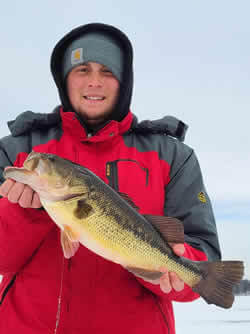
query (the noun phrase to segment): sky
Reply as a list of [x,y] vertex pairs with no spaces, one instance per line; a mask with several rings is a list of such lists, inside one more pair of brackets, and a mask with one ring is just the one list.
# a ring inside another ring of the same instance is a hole
[[[129,0],[82,1],[46,0],[38,2],[12,0],[1,3],[0,24],[0,38],[1,42],[0,65],[1,78],[0,83],[1,99],[0,138],[8,134],[7,121],[13,119],[20,113],[27,110],[48,113],[60,102],[49,68],[50,57],[53,47],[62,36],[77,26],[92,22],[99,22],[115,25],[126,33],[134,45],[134,63],[135,81],[131,110],[141,119],[157,119],[167,115],[175,116],[189,125],[185,143],[193,148],[198,156],[207,190],[212,200],[224,257],[234,257],[245,260],[249,269],[250,261],[250,156],[249,152],[250,140],[250,96],[249,92],[250,78],[250,48],[249,44],[250,24],[249,16],[250,8],[250,1],[212,0],[208,1],[192,0],[181,0],[177,1],[159,0],[149,2]],[[250,279],[250,270],[246,269],[247,274]]]

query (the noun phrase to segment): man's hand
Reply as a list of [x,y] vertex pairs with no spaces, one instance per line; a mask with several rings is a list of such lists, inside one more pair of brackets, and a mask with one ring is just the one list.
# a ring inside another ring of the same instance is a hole
[[[184,286],[184,282],[173,272],[169,272],[166,268],[163,267],[158,269],[165,274],[160,279],[154,280],[149,280],[143,279],[146,281],[156,285],[159,284],[161,289],[164,293],[169,293],[172,289],[172,287],[175,291],[179,291],[183,290]],[[181,256],[184,254],[185,250],[185,246],[182,244],[171,244],[169,245],[173,248],[172,249],[176,255]]]
[[29,187],[29,186],[19,182],[17,182],[11,179],[7,179],[0,187],[0,195],[4,197],[7,197],[10,202],[14,203],[18,203],[21,207],[26,208],[40,208],[42,205],[40,201],[40,199],[37,193],[33,191],[33,189]]

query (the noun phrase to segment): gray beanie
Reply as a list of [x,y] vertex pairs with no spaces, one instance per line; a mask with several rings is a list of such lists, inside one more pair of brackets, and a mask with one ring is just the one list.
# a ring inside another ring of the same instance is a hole
[[107,67],[120,82],[122,81],[123,62],[123,54],[122,50],[117,42],[112,38],[108,35],[96,32],[90,32],[75,40],[69,45],[64,54],[62,65],[63,65],[63,76],[64,80],[68,74],[75,66],[88,62],[96,62],[101,64]]

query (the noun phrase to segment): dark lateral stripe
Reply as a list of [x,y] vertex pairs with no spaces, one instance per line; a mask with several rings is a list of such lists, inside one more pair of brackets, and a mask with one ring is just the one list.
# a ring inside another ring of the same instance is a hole
[[188,258],[179,257],[172,252],[170,256],[168,257],[173,261],[174,261],[185,268],[189,271],[196,274],[200,276],[201,274],[201,272],[197,265],[196,265],[194,261],[187,259]]

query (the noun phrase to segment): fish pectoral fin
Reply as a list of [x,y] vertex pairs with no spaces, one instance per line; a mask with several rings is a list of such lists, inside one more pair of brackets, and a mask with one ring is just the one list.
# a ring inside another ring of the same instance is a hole
[[144,216],[161,234],[165,240],[169,243],[184,243],[184,227],[181,221],[176,218],[163,216],[144,215]]
[[78,249],[80,244],[79,243],[78,241],[71,241],[68,236],[65,232],[61,230],[61,243],[63,251],[65,258],[69,259],[70,258],[73,256],[74,256]]
[[125,267],[128,271],[133,273],[135,275],[143,279],[154,280],[158,279],[165,273],[158,271],[148,270],[143,268],[133,267]]
[[73,231],[71,227],[67,225],[63,225],[63,231],[69,240],[69,241],[74,242],[78,242],[80,238],[80,235],[74,231]]

